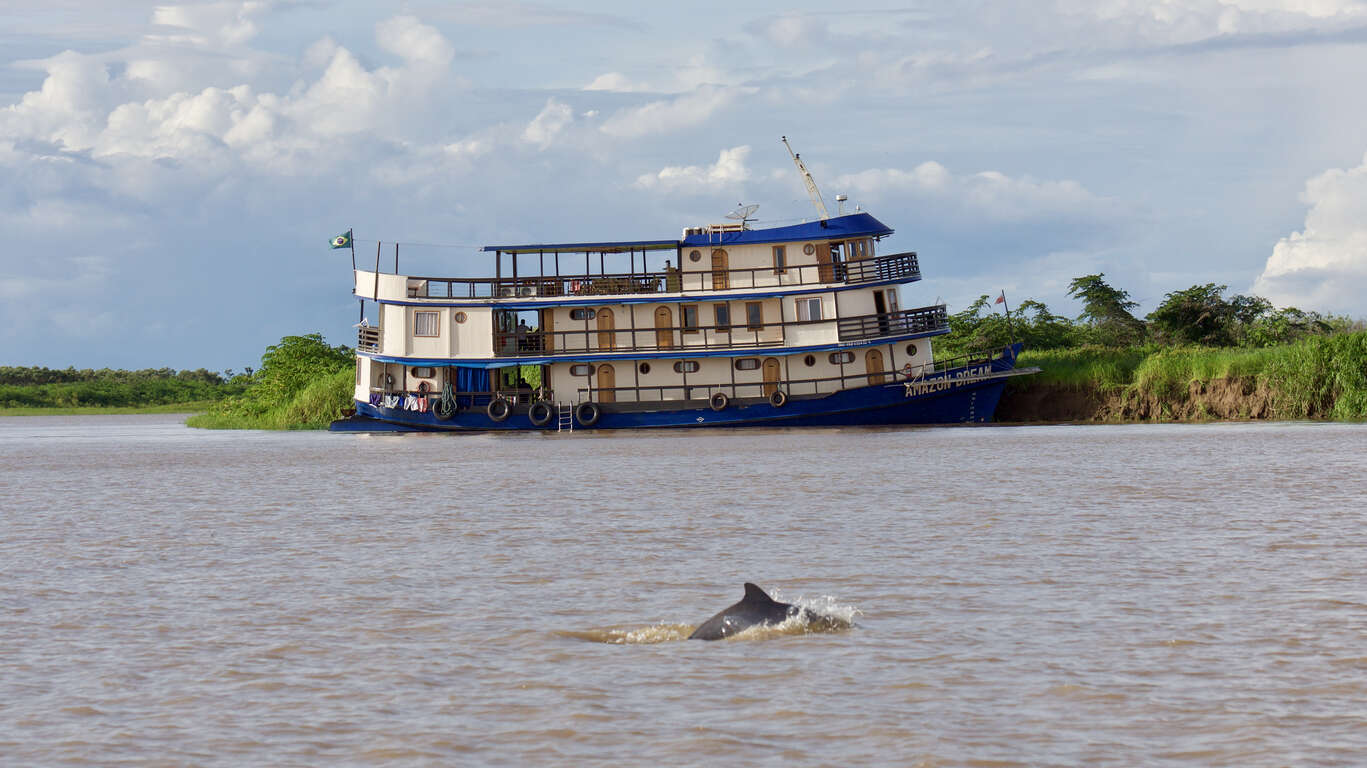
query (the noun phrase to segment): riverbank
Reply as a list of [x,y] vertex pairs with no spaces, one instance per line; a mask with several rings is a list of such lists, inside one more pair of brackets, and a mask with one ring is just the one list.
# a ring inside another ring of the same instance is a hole
[[1093,422],[1097,423],[1178,422],[1224,420],[1367,420],[1367,332],[1311,337],[1289,345],[1265,348],[1084,348],[1023,353],[1020,365],[1041,367],[1043,373],[1011,381],[996,413],[999,422]]
[[63,407],[0,407],[0,417],[95,415],[172,414],[176,413],[193,414],[204,412],[217,401],[203,400],[199,401],[141,406],[85,406]]

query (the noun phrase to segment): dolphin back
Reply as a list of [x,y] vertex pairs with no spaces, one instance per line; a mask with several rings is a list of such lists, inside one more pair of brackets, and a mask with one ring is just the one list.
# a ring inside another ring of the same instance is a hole
[[775,601],[757,585],[747,582],[744,586],[745,593],[742,600],[718,613],[703,623],[690,635],[689,639],[716,640],[727,638],[757,624],[775,624],[780,623],[795,613],[797,609],[791,604]]

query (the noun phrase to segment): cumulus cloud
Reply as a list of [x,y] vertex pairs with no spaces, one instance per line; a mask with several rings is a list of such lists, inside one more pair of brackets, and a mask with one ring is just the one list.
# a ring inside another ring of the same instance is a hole
[[984,216],[997,221],[1012,222],[1048,217],[1100,214],[1108,207],[1108,202],[1095,196],[1074,180],[1040,181],[1028,177],[1012,178],[995,170],[957,176],[939,163],[928,160],[909,171],[895,168],[867,170],[838,177],[834,186],[871,202],[908,197],[958,207],[977,216]]
[[552,98],[547,100],[546,105],[536,117],[527,125],[522,135],[524,140],[537,146],[543,150],[549,148],[564,128],[574,120],[573,110],[569,106]]
[[653,174],[645,174],[638,177],[634,185],[638,188],[671,192],[694,193],[717,192],[735,188],[749,179],[752,174],[745,164],[751,148],[746,145],[722,150],[715,163],[705,166],[668,166]]
[[608,135],[620,138],[632,138],[673,132],[694,126],[704,122],[745,94],[753,93],[755,89],[725,88],[703,86],[689,93],[670,99],[653,101],[641,106],[621,110],[606,119],[600,129]]
[[1303,229],[1280,240],[1274,247],[1262,272],[1252,286],[1252,293],[1266,297],[1278,305],[1321,311],[1344,312],[1360,311],[1367,291],[1367,156],[1362,163],[1354,168],[1329,170],[1307,181],[1301,200],[1310,206]]

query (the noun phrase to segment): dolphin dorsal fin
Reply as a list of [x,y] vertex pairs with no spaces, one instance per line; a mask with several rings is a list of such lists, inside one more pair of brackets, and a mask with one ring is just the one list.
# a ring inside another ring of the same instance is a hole
[[748,582],[744,584],[745,595],[742,602],[749,604],[756,604],[763,605],[774,604],[775,602],[764,590],[752,583]]

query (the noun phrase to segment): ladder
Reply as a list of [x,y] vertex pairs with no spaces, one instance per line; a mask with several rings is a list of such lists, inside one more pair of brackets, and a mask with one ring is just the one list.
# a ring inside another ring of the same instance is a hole
[[567,402],[557,402],[558,427],[557,431],[573,431],[573,409]]

